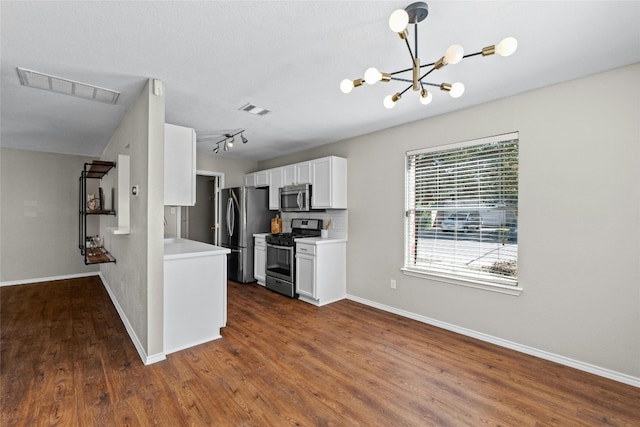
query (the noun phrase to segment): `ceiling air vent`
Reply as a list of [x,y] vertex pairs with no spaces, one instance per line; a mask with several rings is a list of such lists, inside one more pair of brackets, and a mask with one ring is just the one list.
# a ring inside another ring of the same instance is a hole
[[262,116],[267,114],[271,111],[255,105],[249,103],[238,109],[255,115],[259,115]]
[[31,70],[18,67],[17,70],[21,85],[29,87],[47,90],[62,94],[69,95],[85,99],[110,104],[116,104],[120,94],[120,92],[55,76]]

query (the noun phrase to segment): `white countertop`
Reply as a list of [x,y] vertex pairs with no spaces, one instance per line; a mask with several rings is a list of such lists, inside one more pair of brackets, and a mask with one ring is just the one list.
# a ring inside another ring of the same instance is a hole
[[265,237],[271,233],[266,232],[264,233],[257,233],[253,234],[253,237]]
[[346,238],[334,238],[328,237],[330,238],[312,237],[307,237],[305,238],[296,238],[295,241],[297,243],[302,243],[318,245],[327,244],[332,244],[348,242]]
[[164,238],[164,260],[170,259],[189,258],[216,255],[224,255],[230,253],[230,249],[217,246],[201,242],[179,238]]

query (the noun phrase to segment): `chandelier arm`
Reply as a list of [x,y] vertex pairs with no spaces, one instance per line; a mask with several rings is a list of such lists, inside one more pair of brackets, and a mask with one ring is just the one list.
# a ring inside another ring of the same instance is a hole
[[465,55],[464,54],[463,59],[466,58],[475,56],[483,54],[482,53],[482,51],[481,51],[474,53]]
[[391,80],[405,82],[413,83],[413,81],[408,79],[393,77],[392,76]]
[[411,71],[414,69],[412,68],[408,68],[406,69],[405,69],[397,71],[390,73],[388,74],[393,75],[398,74],[406,72]]
[[418,79],[420,81],[427,76],[436,69],[435,66],[434,67],[424,74]]
[[420,68],[424,68],[428,67],[433,66],[437,63],[436,62],[432,62],[432,63],[421,65]]
[[410,85],[401,92],[399,92],[400,97],[401,96],[405,93],[414,86],[413,85],[412,83],[411,85]]

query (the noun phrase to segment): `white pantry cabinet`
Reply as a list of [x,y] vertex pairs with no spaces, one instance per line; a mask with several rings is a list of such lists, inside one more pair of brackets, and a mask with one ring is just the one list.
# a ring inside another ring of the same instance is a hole
[[325,305],[346,298],[346,241],[342,239],[316,239],[297,239],[296,244],[296,291],[299,295],[300,300],[319,306]]
[[259,285],[265,286],[266,282],[266,234],[254,234],[254,276],[257,281]]
[[170,124],[165,124],[164,151],[164,205],[179,206],[195,206],[196,186],[196,134],[194,129]]

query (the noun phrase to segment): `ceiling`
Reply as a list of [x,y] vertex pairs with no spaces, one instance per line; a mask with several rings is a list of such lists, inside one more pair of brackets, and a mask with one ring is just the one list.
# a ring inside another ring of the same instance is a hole
[[[471,57],[432,73],[434,83],[462,81],[467,91],[457,100],[436,89],[431,105],[420,105],[417,94],[409,90],[391,111],[383,107],[383,98],[407,87],[404,83],[393,82],[362,86],[345,95],[338,89],[342,78],[360,78],[371,65],[388,72],[410,67],[410,58],[403,41],[387,27],[390,12],[407,6],[411,1],[218,1],[184,2],[48,1],[44,2],[4,1],[0,3],[1,35],[1,146],[99,157],[130,105],[139,95],[148,78],[163,80],[166,98],[166,122],[195,128],[200,138],[243,129],[248,142],[216,155],[258,161],[345,139],[640,61],[640,1],[429,1],[429,17],[419,25],[419,54],[423,64],[439,59],[450,44],[461,44],[469,54],[511,35],[518,39],[518,49],[513,56]],[[122,92],[116,105],[111,105],[21,86],[15,67],[21,67]],[[272,111],[260,117],[238,110],[249,102]],[[198,151],[211,153],[213,143],[198,141]],[[593,87],[594,102],[607,87]]]

